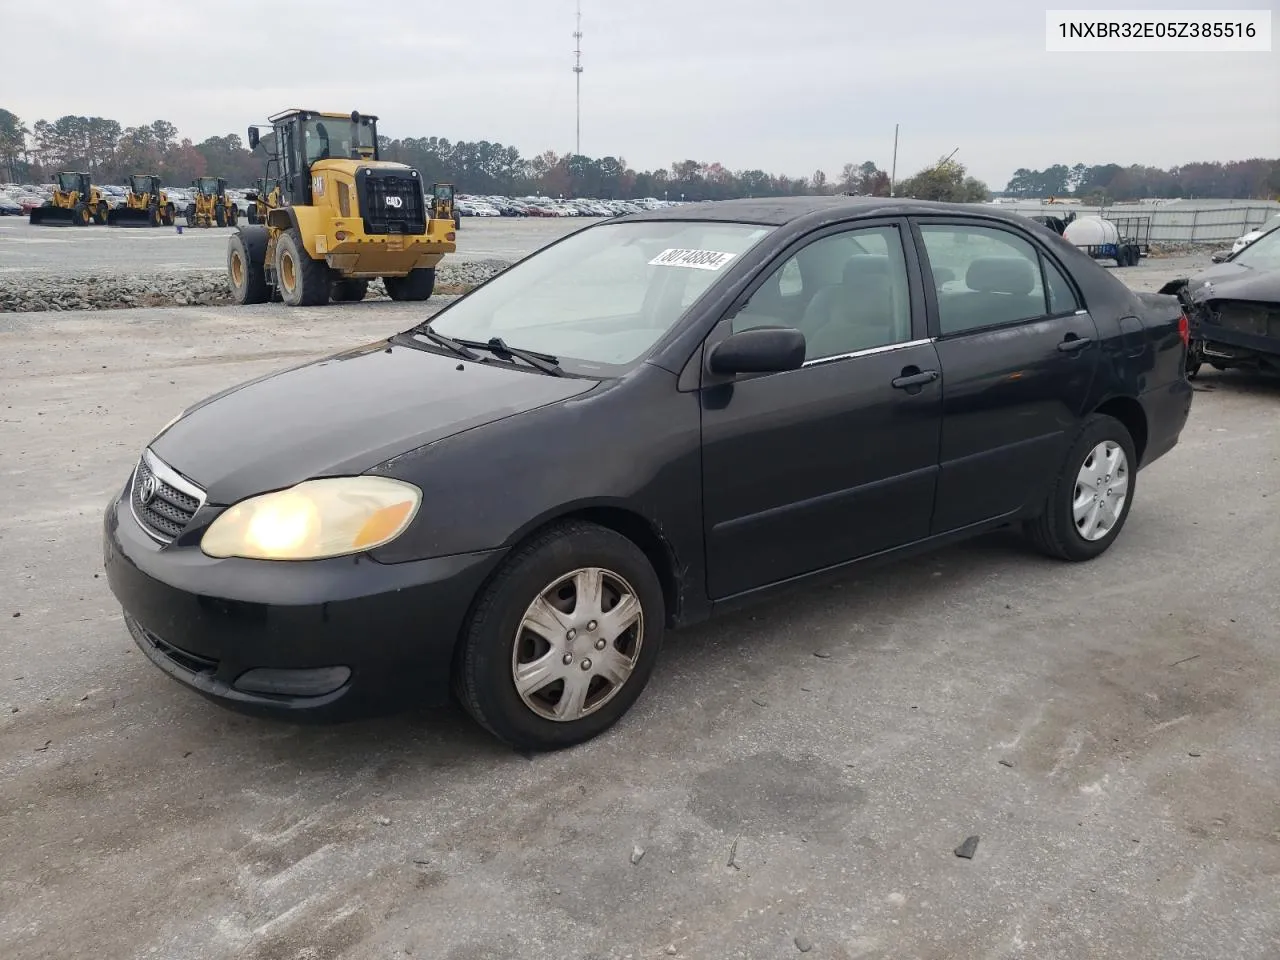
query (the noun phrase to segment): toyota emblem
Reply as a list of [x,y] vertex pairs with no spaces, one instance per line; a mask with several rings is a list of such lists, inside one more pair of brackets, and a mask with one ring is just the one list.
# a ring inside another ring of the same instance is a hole
[[139,489],[139,499],[141,504],[145,506],[155,498],[161,482],[153,475],[148,475],[143,479]]

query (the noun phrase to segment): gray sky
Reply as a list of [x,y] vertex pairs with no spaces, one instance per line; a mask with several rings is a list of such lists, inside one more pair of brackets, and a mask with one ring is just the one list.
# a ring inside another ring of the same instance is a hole
[[[582,152],[624,157],[633,168],[648,169],[686,158],[800,176],[821,168],[834,178],[845,162],[871,159],[888,170],[895,122],[902,123],[897,174],[908,175],[955,149],[974,175],[1001,189],[1015,168],[1074,162],[1171,165],[1193,161],[1280,157],[1280,41],[1270,53],[1174,54],[1051,54],[1044,51],[1044,8],[1074,6],[1015,0],[789,0],[583,0]],[[527,156],[574,146],[573,0],[478,0],[440,5],[429,0],[226,0],[153,4],[130,0],[62,0],[54,9],[22,0],[0,0],[0,30],[34,42],[4,45],[0,104],[31,123],[69,113],[109,116],[127,126],[166,118],[192,139],[243,130],[286,106],[375,113],[383,134],[493,140],[516,146]],[[1131,2],[1128,8],[1277,9],[1277,0]],[[169,41],[159,52],[138,38],[154,23]]]

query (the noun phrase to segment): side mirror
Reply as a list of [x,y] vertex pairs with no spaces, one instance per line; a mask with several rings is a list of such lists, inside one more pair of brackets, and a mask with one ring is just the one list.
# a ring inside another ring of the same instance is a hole
[[723,375],[782,372],[800,368],[805,361],[806,339],[800,331],[790,327],[770,326],[750,328],[730,336],[713,347],[708,358],[708,367],[711,373]]
[[248,143],[251,151],[257,148],[260,142],[260,135],[257,127],[252,126],[248,128]]

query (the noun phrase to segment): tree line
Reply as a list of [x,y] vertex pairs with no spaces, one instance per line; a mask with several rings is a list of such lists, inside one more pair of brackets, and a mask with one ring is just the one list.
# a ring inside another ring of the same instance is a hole
[[1009,197],[1077,197],[1092,205],[1153,198],[1280,199],[1280,159],[1255,158],[1242,161],[1192,163],[1167,169],[1139,165],[1123,166],[1117,164],[1089,165],[1078,163],[1072,166],[1057,164],[1043,170],[1017,169],[1003,192]]
[[[450,182],[462,193],[510,195],[583,196],[615,199],[646,198],[701,200],[841,193],[877,196],[895,196],[977,203],[993,196],[986,184],[968,174],[963,163],[947,158],[891,185],[889,174],[872,161],[845,164],[837,176],[818,170],[806,177],[795,177],[757,169],[731,170],[720,164],[681,159],[666,169],[636,171],[620,156],[597,158],[549,151],[527,158],[515,147],[488,141],[451,141],[442,137],[380,138],[381,156],[416,167],[427,182]],[[88,170],[98,183],[123,183],[131,173],[155,173],[168,184],[183,185],[202,175],[223,176],[233,185],[247,186],[266,171],[263,148],[251,152],[239,134],[210,137],[198,143],[180,136],[176,125],[164,120],[129,128],[107,118],[70,115],[27,125],[14,113],[0,108],[0,175],[17,182],[44,182],[57,170]],[[1229,163],[1197,163],[1167,170],[1138,166],[1054,166],[1043,171],[1017,170],[1003,193],[1016,197],[1076,196],[1097,203],[1152,197],[1264,198],[1280,193],[1280,160],[1252,160]]]

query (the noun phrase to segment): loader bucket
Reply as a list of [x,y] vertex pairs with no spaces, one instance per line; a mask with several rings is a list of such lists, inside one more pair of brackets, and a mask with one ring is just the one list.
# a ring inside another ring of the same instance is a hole
[[119,227],[147,227],[161,225],[158,220],[153,224],[151,217],[151,211],[122,207],[118,207],[108,211],[107,218],[107,225]]
[[74,213],[73,209],[50,206],[33,207],[30,213],[30,223],[34,225],[57,226],[74,226]]

